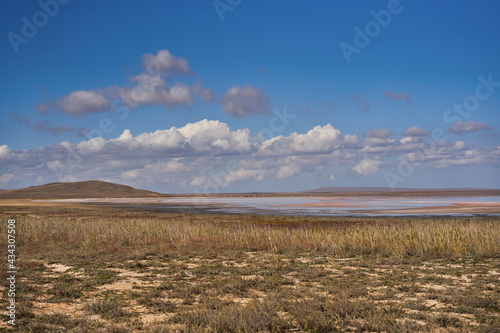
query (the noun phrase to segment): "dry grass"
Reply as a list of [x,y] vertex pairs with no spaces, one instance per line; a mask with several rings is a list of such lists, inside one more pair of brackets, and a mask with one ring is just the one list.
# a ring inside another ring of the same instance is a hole
[[[498,287],[500,260],[500,218],[469,219],[327,218],[273,216],[180,214],[105,208],[18,207],[2,208],[5,219],[15,217],[19,260],[18,301],[18,330],[35,332],[56,331],[84,332],[293,332],[371,331],[399,332],[434,331],[469,332],[495,332],[500,325],[500,291]],[[1,223],[0,231],[4,236],[6,224]],[[1,246],[6,248],[3,236]]]
[[[101,251],[110,254],[123,252],[124,248],[148,248],[154,253],[158,254],[172,249],[187,250],[222,251],[226,250],[247,251],[259,251],[272,249],[282,252],[316,251],[336,257],[349,257],[357,255],[408,256],[416,256],[426,258],[473,258],[496,257],[500,256],[500,225],[497,219],[464,220],[460,219],[419,219],[400,221],[396,219],[372,219],[369,224],[359,225],[360,220],[343,218],[342,224],[332,218],[332,223],[310,224],[296,220],[291,223],[279,220],[269,224],[265,217],[247,217],[249,222],[241,224],[241,217],[236,215],[228,216],[210,216],[211,221],[206,221],[198,216],[186,214],[177,214],[153,218],[85,218],[73,220],[58,217],[44,218],[20,217],[17,221],[17,227],[20,237],[17,244],[28,254],[42,251],[57,252],[64,248],[65,252],[83,253],[87,251]],[[5,235],[5,223],[1,231]]]

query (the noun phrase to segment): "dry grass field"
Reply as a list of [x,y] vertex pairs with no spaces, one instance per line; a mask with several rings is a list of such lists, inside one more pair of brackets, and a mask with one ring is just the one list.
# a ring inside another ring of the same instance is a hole
[[[6,250],[7,218],[16,218],[18,267],[16,330],[23,332],[333,332],[497,332],[500,325],[500,219],[493,217],[469,219],[370,218],[274,216],[167,213],[107,207],[99,208],[75,205],[1,206],[1,247]],[[1,280],[6,281],[6,270],[1,271]],[[6,297],[2,297],[2,308],[6,306]],[[9,330],[5,321],[1,329]]]

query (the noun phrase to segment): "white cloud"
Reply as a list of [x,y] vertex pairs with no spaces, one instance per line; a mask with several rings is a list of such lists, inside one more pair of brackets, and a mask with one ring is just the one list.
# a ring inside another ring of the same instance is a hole
[[61,182],[74,182],[82,180],[72,175],[66,174],[68,175],[64,175],[61,179]]
[[366,176],[367,175],[375,173],[378,171],[378,167],[383,163],[378,159],[373,159],[365,158],[359,163],[355,166],[354,165],[353,170],[358,173],[357,174]]
[[129,180],[137,180],[149,182],[153,182],[160,178],[164,181],[174,176],[178,176],[179,174],[190,170],[190,168],[182,163],[179,158],[174,158],[167,162],[161,161],[154,162],[156,163],[147,164],[141,169],[134,169],[125,171],[121,173],[122,178]]
[[[328,153],[340,147],[343,143],[343,139],[340,131],[334,128],[330,123],[324,126],[317,126],[310,130],[304,134],[300,134],[296,132],[292,133],[289,137],[278,136],[265,141],[262,144],[260,152],[263,154],[274,154],[281,155],[311,153]],[[349,141],[352,142],[352,136]]]
[[122,141],[129,140],[133,138],[133,137],[130,130],[129,129],[125,129],[122,134],[117,138],[117,140]]
[[181,163],[179,158],[175,158],[167,162],[161,162],[159,161],[153,164],[146,165],[146,169],[148,169],[155,173],[175,173],[177,174],[183,172],[187,170],[187,167],[182,163]]
[[459,150],[461,150],[465,145],[466,144],[462,141],[456,141],[454,144],[453,148]]
[[449,133],[462,135],[474,132],[492,132],[493,130],[490,126],[483,122],[477,122],[470,120],[469,120],[465,122],[453,122],[451,128],[449,129]]
[[[194,103],[192,94],[198,94],[200,98],[209,102],[213,101],[213,91],[202,87],[199,81],[191,87],[178,81],[172,84],[167,84],[166,78],[170,78],[176,75],[189,75],[195,73],[190,70],[186,59],[174,56],[167,50],[159,50],[156,55],[150,54],[144,54],[142,64],[145,71],[129,79],[134,83],[132,87],[113,86],[101,89],[83,90],[74,91],[49,104],[70,115],[81,115],[89,113],[103,112],[111,108],[111,99],[117,99],[130,108],[134,108],[140,105],[152,105],[156,104],[163,105],[167,108]],[[49,112],[48,105],[39,103],[36,107],[39,113],[45,114]]]
[[364,147],[360,150],[368,153],[380,153],[387,152],[392,150],[397,149],[397,144],[398,140],[390,139],[378,138],[374,138],[368,137],[362,143]]
[[269,177],[272,173],[272,171],[268,169],[248,169],[240,168],[236,170],[214,172],[211,170],[206,172],[202,175],[194,175],[189,185],[194,187],[205,188],[224,188],[232,184],[237,182],[250,180],[257,181],[263,181],[267,177]]
[[261,169],[254,170],[238,169],[240,170],[232,171],[230,172],[226,180],[227,184],[228,185],[235,182],[240,181],[251,179],[255,180],[256,181],[260,181],[264,180],[266,176],[270,174],[269,170],[259,170]]
[[357,135],[351,135],[347,134],[346,136],[345,134],[343,141],[344,141],[344,145],[350,147],[354,147],[359,145],[359,139]]
[[268,115],[271,110],[269,97],[261,90],[247,85],[243,87],[236,85],[227,90],[226,94],[221,99],[221,106],[229,115],[236,117],[243,117],[251,115],[261,114]]
[[394,134],[389,130],[387,129],[370,129],[366,134],[367,137],[370,138],[376,138],[385,139]]
[[189,184],[190,186],[195,187],[201,186],[206,184],[207,180],[206,181],[205,177],[199,176],[195,176]]
[[130,89],[126,89],[118,87],[108,89],[111,95],[120,99],[128,106],[133,108],[139,105],[149,105],[160,104],[166,107],[170,107],[193,103],[194,101],[191,95],[191,88],[185,84],[177,83],[173,86],[169,88],[164,80],[160,77],[150,77],[144,73],[131,79],[138,84]]
[[15,179],[15,175],[9,173],[5,173],[0,176],[0,186],[4,186],[9,185],[10,182]]
[[[227,123],[205,119],[182,126],[135,134],[127,129],[112,139],[95,138],[77,143],[63,142],[54,145],[26,150],[12,150],[6,145],[0,145],[0,175],[5,174],[4,181],[10,181],[9,187],[22,181],[31,183],[42,179],[47,182],[65,180],[106,179],[139,187],[175,189],[179,191],[193,192],[199,187],[223,188],[239,182],[284,179],[305,173],[325,174],[327,168],[336,165],[352,167],[352,175],[374,175],[382,165],[390,165],[393,159],[399,158],[409,160],[416,166],[422,165],[427,168],[444,168],[459,165],[480,165],[496,166],[500,164],[500,147],[475,147],[462,141],[436,143],[425,137],[406,137],[401,139],[367,138],[361,143],[356,135],[344,135],[330,124],[314,127],[302,133],[294,132],[287,136],[277,136],[260,143],[248,128],[232,130]],[[335,175],[326,174],[330,180],[335,180]]]
[[466,147],[463,141],[457,141],[447,149],[441,148],[435,151],[435,153],[426,155],[424,160],[425,166],[435,168],[446,168],[458,165],[498,165],[500,161],[500,146],[485,148],[487,149],[471,149]]
[[194,123],[189,123],[182,127],[171,127],[170,129],[160,130],[151,133],[147,132],[134,136],[130,133],[130,130],[126,130],[116,139],[104,141],[100,138],[94,138],[95,142],[87,141],[80,143],[78,147],[81,151],[90,149],[90,145],[95,148],[94,153],[104,153],[111,156],[125,153],[129,155],[136,154],[140,156],[154,156],[173,157],[182,155],[213,154],[217,154],[240,153],[252,149],[252,144],[250,141],[250,131],[247,129],[239,129],[233,132],[227,124],[214,120],[209,120],[205,119]]
[[411,127],[404,131],[403,134],[405,136],[414,137],[418,137],[425,136],[430,134],[430,131],[414,126],[415,127]]
[[59,109],[71,115],[81,115],[86,113],[95,112],[101,112],[105,111],[110,108],[111,104],[104,96],[99,93],[95,91],[89,91],[79,90],[73,92],[57,101],[55,104]]
[[128,170],[121,173],[121,177],[126,180],[130,180],[138,178],[140,174],[140,170],[139,169],[136,169],[132,170]]
[[151,75],[163,73],[168,76],[175,75],[173,74],[189,75],[194,73],[189,69],[187,60],[181,57],[176,57],[169,52],[171,51],[164,49],[166,50],[159,50],[156,55],[150,54],[144,54],[142,57],[142,64],[145,70]]
[[405,137],[404,137],[399,140],[399,142],[401,142],[403,144],[410,142],[414,141],[413,140],[413,137],[409,136]]
[[291,165],[286,165],[280,167],[277,174],[277,177],[281,179],[292,177],[292,176],[296,175],[301,172],[301,168],[297,166]]
[[11,153],[11,148],[10,150],[9,146],[4,144],[0,146],[0,159],[7,158],[9,157]]
[[75,145],[75,148],[83,155],[87,155],[93,153],[97,153],[101,151],[102,151],[105,146],[106,142],[103,138],[99,137],[95,137],[87,141],[83,141]]

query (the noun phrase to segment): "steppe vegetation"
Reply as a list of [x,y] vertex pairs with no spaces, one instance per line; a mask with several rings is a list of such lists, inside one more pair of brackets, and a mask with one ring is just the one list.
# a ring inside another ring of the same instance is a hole
[[[6,219],[17,218],[18,284],[17,330],[29,332],[61,331],[80,332],[329,332],[335,331],[436,332],[496,332],[500,324],[500,219],[495,217],[473,218],[370,218],[240,215],[169,213],[111,207],[66,205],[52,206],[18,206],[0,206],[1,218],[2,248],[6,249]],[[7,273],[3,270],[0,277],[5,281]]]

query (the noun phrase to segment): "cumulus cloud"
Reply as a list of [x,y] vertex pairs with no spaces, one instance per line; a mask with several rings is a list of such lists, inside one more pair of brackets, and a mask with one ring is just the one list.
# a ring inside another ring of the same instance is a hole
[[[78,180],[99,178],[117,182],[145,180],[155,184],[159,181],[163,183],[170,181],[177,184],[188,183],[188,178],[214,168],[220,163],[221,159],[248,154],[255,149],[255,140],[251,140],[248,128],[233,130],[226,124],[218,121],[205,119],[195,123],[190,123],[183,126],[143,133],[135,135],[127,129],[116,138],[107,140],[97,137],[77,143],[62,142],[54,145],[27,150],[13,151],[6,145],[0,147],[0,168],[14,168],[17,172],[10,172],[20,177],[24,173],[28,177],[27,170],[37,169],[37,176],[52,181],[60,181],[70,176]],[[234,173],[229,180],[234,181],[243,177],[243,173]],[[260,179],[256,173],[250,171],[246,174],[252,174],[251,178]]]
[[176,74],[181,75],[190,75],[194,73],[193,71],[189,69],[187,60],[181,57],[176,57],[171,54],[169,50],[158,50],[156,55],[150,54],[144,54],[142,57],[142,65],[145,70],[152,76],[159,75],[157,74],[163,73],[167,76],[171,76]]
[[371,129],[366,133],[366,137],[371,138],[376,138],[385,139],[393,135],[393,134],[390,130],[386,129]]
[[[228,124],[218,121],[206,119],[179,127],[172,127],[151,132],[137,133],[125,130],[115,138],[106,139],[99,137],[75,143],[67,142],[25,150],[12,150],[8,145],[0,145],[0,175],[5,185],[10,187],[22,180],[31,182],[71,180],[102,179],[149,188],[192,192],[204,191],[205,187],[218,190],[239,182],[264,181],[270,179],[285,179],[307,172],[328,174],[334,164],[352,167],[352,175],[368,176],[376,173],[382,165],[391,165],[393,159],[412,161],[415,167],[421,165],[428,168],[444,168],[459,165],[500,165],[500,146],[483,148],[469,145],[462,141],[450,142],[434,142],[424,137],[409,137],[405,140],[387,138],[387,134],[377,133],[361,142],[356,135],[343,134],[330,124],[314,127],[302,133],[294,132],[287,136],[278,135],[262,142],[248,128],[231,129]],[[329,179],[334,180],[336,176],[330,175]]]
[[189,123],[182,127],[171,127],[170,129],[160,130],[153,132],[148,132],[133,136],[129,130],[125,130],[119,137],[115,139],[105,140],[99,137],[73,145],[72,148],[84,155],[92,154],[97,155],[105,155],[109,157],[124,158],[129,155],[149,157],[147,156],[171,157],[191,155],[210,154],[225,154],[237,152],[243,152],[252,148],[252,144],[250,141],[250,134],[248,129],[239,129],[235,131],[231,131],[230,127],[226,124],[218,121],[205,119],[195,123]]
[[62,111],[71,115],[81,115],[86,113],[97,112],[103,112],[109,109],[112,103],[105,97],[101,94],[95,91],[90,91],[78,90],[71,93],[55,102],[55,106]]
[[410,102],[408,94],[406,92],[398,93],[393,93],[386,91],[385,93],[384,91],[384,96],[394,101],[396,101],[400,99],[402,99],[409,103]]
[[228,185],[235,182],[240,181],[251,179],[255,180],[256,181],[260,181],[264,180],[267,175],[269,174],[269,170],[252,170],[240,169],[233,171],[229,172],[229,174],[226,180],[227,184]]
[[281,179],[288,178],[293,176],[296,175],[301,172],[301,168],[295,165],[286,165],[280,167],[277,173],[277,177]]
[[301,134],[294,132],[287,137],[281,136],[274,137],[263,142],[261,148],[261,153],[270,155],[275,154],[281,155],[286,154],[322,153],[326,153],[331,152],[335,149],[339,148],[343,143],[343,139],[340,131],[334,128],[330,123],[324,126],[317,126],[310,130],[305,134]]
[[127,89],[119,87],[107,88],[111,96],[121,99],[124,103],[131,108],[135,108],[139,105],[152,105],[157,104],[164,105],[166,108],[180,105],[193,103],[194,101],[191,95],[191,88],[182,83],[176,83],[173,87],[168,87],[166,82],[159,76],[152,77],[144,73],[130,79],[131,81],[136,82],[136,86],[130,89]]
[[374,153],[385,154],[385,152],[389,151],[395,148],[397,140],[391,139],[388,138],[394,134],[390,130],[384,129],[371,129],[363,136],[367,137],[363,140],[361,151],[368,153]]
[[[500,158],[500,146],[493,147],[489,147],[485,149],[474,149],[465,145],[463,141],[457,141],[447,149],[437,148],[425,155],[425,159],[421,163],[428,167],[437,168],[446,168],[459,165],[498,165]],[[416,161],[420,161],[417,156]],[[406,156],[404,158],[412,158]]]
[[259,114],[269,115],[271,110],[269,97],[261,90],[247,85],[243,87],[236,85],[226,91],[226,94],[222,97],[220,102],[223,109],[230,115],[236,117],[244,117]]
[[191,75],[195,73],[189,67],[186,59],[172,55],[169,50],[160,50],[155,54],[144,54],[142,60],[143,72],[128,79],[132,82],[132,86],[114,86],[103,88],[87,90],[77,90],[59,98],[56,101],[44,104],[40,103],[36,105],[37,112],[41,114],[48,114],[50,105],[65,113],[76,116],[90,113],[103,112],[111,109],[111,100],[118,100],[130,108],[134,108],[141,105],[152,105],[156,104],[163,105],[167,108],[194,103],[193,94],[198,95],[202,100],[213,102],[213,90],[203,88],[198,81],[192,87],[180,82],[167,83],[167,79],[177,76]]
[[0,146],[0,159],[5,159],[10,156],[11,152],[11,150],[8,145],[4,145],[6,144]]
[[412,127],[411,127],[405,130],[403,133],[404,136],[415,137],[420,137],[425,136],[430,134],[430,131],[428,130],[423,129],[416,126]]
[[463,135],[474,132],[491,133],[493,130],[490,126],[483,122],[477,122],[470,120],[469,120],[465,122],[453,122],[451,128],[449,129],[449,133],[461,135]]
[[378,171],[378,167],[382,164],[382,161],[378,159],[374,158],[374,159],[365,158],[359,163],[353,167],[353,169],[358,175],[362,175],[364,176],[375,173]]

